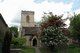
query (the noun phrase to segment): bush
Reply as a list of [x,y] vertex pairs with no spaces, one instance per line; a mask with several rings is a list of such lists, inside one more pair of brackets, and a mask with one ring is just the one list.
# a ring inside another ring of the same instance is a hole
[[26,43],[26,39],[23,37],[17,37],[19,38],[14,37],[13,36],[12,40],[11,44],[12,43],[14,47],[21,47],[25,45]]

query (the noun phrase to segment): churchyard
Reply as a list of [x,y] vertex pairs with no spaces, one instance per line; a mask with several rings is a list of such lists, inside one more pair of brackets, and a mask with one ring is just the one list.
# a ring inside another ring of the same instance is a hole
[[[29,15],[33,16],[30,18],[35,18],[33,17],[34,13],[35,12],[23,11],[22,13],[23,17],[21,18],[25,17],[27,18],[25,19],[21,20],[25,23],[27,22],[27,24],[26,24],[20,23],[24,26],[25,26],[27,27],[22,27],[22,28],[21,32],[18,31],[18,27],[12,26],[13,27],[8,27],[1,14],[0,17],[0,23],[3,25],[0,25],[0,34],[4,36],[0,36],[0,53],[17,53],[15,52],[20,53],[80,53],[80,32],[79,34],[80,30],[79,30],[80,28],[79,26],[80,22],[80,14],[76,15],[75,15],[69,19],[70,21],[70,25],[67,29],[66,26],[67,25],[63,22],[67,20],[68,19],[60,19],[62,18],[62,14],[61,16],[53,15],[50,11],[49,15],[45,14],[47,15],[43,17],[42,22],[39,23],[39,26],[38,26],[34,24],[34,20],[30,19],[32,20],[28,19],[31,17]],[[24,13],[26,13],[27,17],[25,15]],[[24,20],[25,20],[27,21],[25,22]],[[4,34],[3,32],[4,30]],[[33,25],[30,25],[31,24]]]

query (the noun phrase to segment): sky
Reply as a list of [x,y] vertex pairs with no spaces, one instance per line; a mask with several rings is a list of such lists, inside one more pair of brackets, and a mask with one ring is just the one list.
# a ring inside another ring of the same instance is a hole
[[[64,14],[64,16],[62,17],[66,18],[68,14],[67,13],[68,11],[70,15],[73,15],[74,11],[77,15],[78,14],[80,13],[80,2],[79,4],[80,0],[0,0],[0,12],[2,15],[4,19],[8,25],[9,26],[14,26],[15,25],[20,26],[21,12],[22,10],[29,11],[34,11],[35,12],[34,19],[35,17],[35,22],[37,22],[41,21],[41,17],[43,16],[43,12],[49,13],[47,12],[53,12],[53,14],[59,15]],[[67,19],[66,24],[69,24],[69,20],[68,21]]]

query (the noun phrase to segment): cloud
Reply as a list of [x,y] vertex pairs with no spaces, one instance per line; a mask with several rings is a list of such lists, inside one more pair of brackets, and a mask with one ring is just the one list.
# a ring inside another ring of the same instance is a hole
[[46,0],[34,0],[35,3],[41,3]]
[[76,10],[75,13],[76,14],[80,14],[80,8]]
[[52,2],[53,2],[60,3],[58,2],[69,3],[74,2],[74,0],[34,0],[35,3],[41,3],[45,1]]
[[16,25],[14,24],[19,25],[20,25],[21,11],[22,10],[30,11],[34,11],[35,13],[34,18],[35,16],[35,20],[36,22],[40,21],[42,16],[43,16],[43,12],[53,12],[53,14],[57,14],[58,15],[63,14],[69,11],[70,13],[73,3],[66,3],[60,2],[58,3],[54,2],[50,2],[46,1],[46,0],[40,3],[35,3],[34,0],[6,0],[8,1],[4,1],[4,2],[0,4],[0,11],[2,14],[4,18],[10,27],[10,25]]

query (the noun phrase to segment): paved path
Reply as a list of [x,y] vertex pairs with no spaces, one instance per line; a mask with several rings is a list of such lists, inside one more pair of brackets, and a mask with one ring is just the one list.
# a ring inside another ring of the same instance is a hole
[[41,53],[38,47],[35,47],[35,49],[36,53]]

